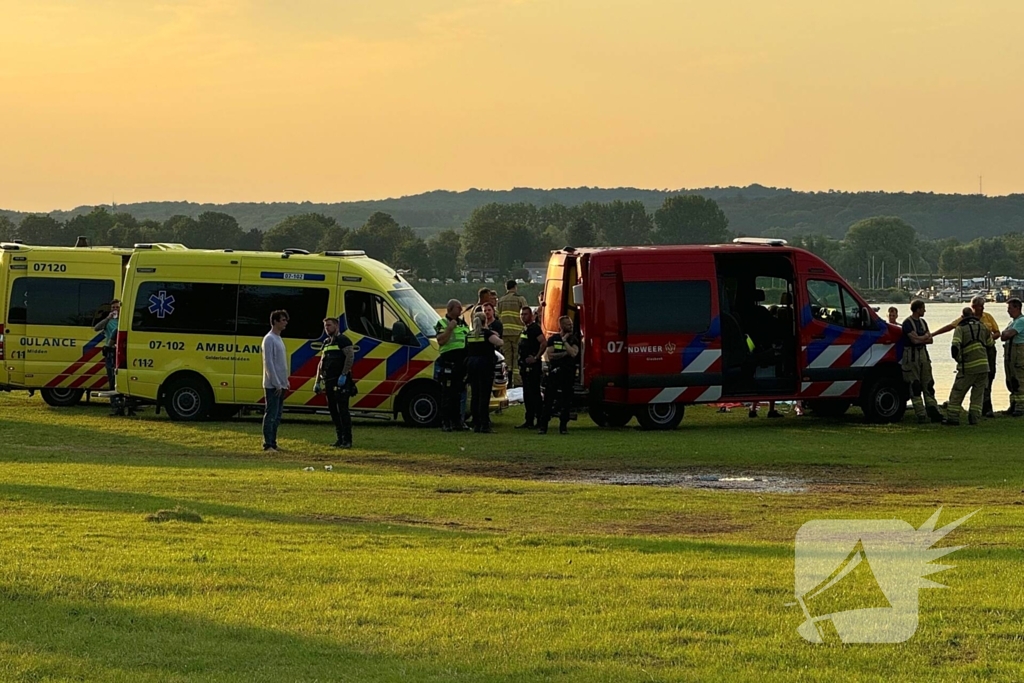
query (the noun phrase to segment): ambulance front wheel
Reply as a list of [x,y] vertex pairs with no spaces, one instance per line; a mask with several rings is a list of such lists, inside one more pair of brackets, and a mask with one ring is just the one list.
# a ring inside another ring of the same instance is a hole
[[214,405],[213,393],[206,381],[199,377],[184,377],[168,383],[165,393],[165,408],[171,420],[176,421],[198,421],[206,419],[209,415]]
[[426,381],[409,387],[402,399],[401,410],[405,423],[411,426],[422,427],[437,427],[440,423],[440,409],[441,397],[439,387]]
[[45,389],[41,390],[41,396],[45,403],[53,407],[72,407],[78,404],[83,397],[84,391],[79,389],[61,388]]
[[665,403],[653,403],[639,408],[636,413],[637,420],[642,428],[646,430],[672,430],[678,427],[684,416],[684,408],[683,404]]

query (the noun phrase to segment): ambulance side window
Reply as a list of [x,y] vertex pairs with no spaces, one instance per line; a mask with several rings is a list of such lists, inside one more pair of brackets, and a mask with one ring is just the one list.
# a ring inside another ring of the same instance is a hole
[[354,290],[350,290],[345,293],[345,309],[347,328],[361,335],[386,342],[403,343],[403,341],[394,339],[395,324],[400,322],[400,318],[381,296],[369,293]]
[[238,304],[238,325],[237,332],[238,336],[263,337],[269,329],[269,315],[276,310],[286,310],[289,315],[289,323],[282,336],[287,339],[301,339],[305,340],[318,339],[323,333],[323,320],[328,314],[329,289],[323,288],[271,286],[267,285],[243,285],[239,287]]
[[860,307],[853,295],[844,287],[836,282],[820,280],[808,280],[807,287],[812,315],[814,319],[830,324],[850,328],[860,329]]
[[[234,335],[236,328],[236,315],[238,286],[233,284],[184,282],[144,282],[138,287],[131,329],[138,331],[218,335]],[[269,318],[265,326],[269,331]]]
[[97,311],[109,303],[114,297],[114,282],[109,280],[66,278],[46,278],[24,277],[13,281],[8,316],[9,324],[20,324],[77,327],[90,327],[95,324]]

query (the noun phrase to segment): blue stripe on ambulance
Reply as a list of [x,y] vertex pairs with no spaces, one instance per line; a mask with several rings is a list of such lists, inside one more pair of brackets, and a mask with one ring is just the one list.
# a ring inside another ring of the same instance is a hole
[[89,351],[100,343],[104,338],[104,333],[100,333],[93,338],[83,347],[83,351]]

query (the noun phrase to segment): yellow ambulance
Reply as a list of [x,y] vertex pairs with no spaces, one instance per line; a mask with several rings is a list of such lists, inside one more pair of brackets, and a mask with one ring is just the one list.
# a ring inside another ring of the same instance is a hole
[[120,296],[123,273],[131,250],[108,248],[31,246],[19,243],[0,243],[0,390],[38,390],[48,405],[61,407],[76,405],[87,391],[100,391],[108,389],[102,350],[103,334],[92,327],[108,314],[110,301]]
[[329,251],[320,255],[292,249],[280,253],[200,250],[157,251],[138,244],[128,264],[118,338],[117,388],[129,397],[165,409],[172,419],[189,421],[233,415],[242,406],[258,406],[264,402],[261,338],[269,331],[271,311],[285,309],[291,320],[283,335],[289,359],[290,388],[285,401],[285,411],[322,411],[327,399],[313,392],[323,336],[323,318],[336,316],[357,350],[353,372],[359,392],[350,402],[353,414],[392,418],[400,414],[408,424],[431,427],[438,421],[440,388],[433,375],[438,353],[434,327],[439,315],[409,283],[387,265],[366,257],[362,251]]

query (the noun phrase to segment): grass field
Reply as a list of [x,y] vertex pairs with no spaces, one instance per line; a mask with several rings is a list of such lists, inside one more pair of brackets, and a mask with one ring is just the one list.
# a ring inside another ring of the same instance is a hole
[[[356,423],[356,450],[332,453],[330,426],[318,417],[284,423],[280,455],[262,455],[257,419],[179,426],[149,412],[132,419],[110,418],[100,406],[56,411],[22,395],[0,395],[0,680],[51,681],[399,681],[1023,680],[1024,638],[1024,451],[1019,445],[1022,423],[1009,418],[987,421],[978,429],[865,425],[854,412],[842,420],[748,420],[745,413],[692,409],[676,433],[598,430],[583,417],[566,437],[516,433],[517,408],[498,418],[498,435],[445,435],[379,423]],[[899,518],[919,527],[938,506],[945,506],[941,524],[981,507],[981,511],[939,545],[968,545],[945,561],[955,567],[932,577],[950,588],[921,591],[920,629],[910,641],[893,645],[811,645],[796,634],[803,615],[793,602],[794,535],[803,523],[814,518]],[[612,473],[779,475],[800,481],[803,492],[775,493],[570,483]]]

